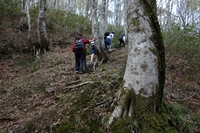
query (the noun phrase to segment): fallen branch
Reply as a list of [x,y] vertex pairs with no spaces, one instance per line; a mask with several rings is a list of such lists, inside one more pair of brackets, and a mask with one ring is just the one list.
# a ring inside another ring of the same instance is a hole
[[188,101],[190,99],[195,96],[198,91],[198,89],[195,89],[197,90],[193,93],[194,94],[189,97],[184,99],[173,99],[176,101],[180,101],[180,102],[184,101]]
[[73,81],[71,82],[66,84],[66,86],[67,86],[78,83],[79,82],[81,81],[79,80],[75,80],[77,81]]
[[15,118],[3,117],[1,119],[0,117],[0,121],[13,121],[14,119]]
[[100,81],[86,81],[88,82],[84,82],[76,85],[69,86],[63,89],[69,89],[76,88],[89,84],[100,83]]
[[104,104],[109,104],[110,105],[112,103],[113,99],[113,97],[111,96],[109,97],[105,100],[101,102],[94,104],[91,105],[91,106],[84,109],[82,110],[84,111],[89,109],[90,108],[94,108],[100,106]]

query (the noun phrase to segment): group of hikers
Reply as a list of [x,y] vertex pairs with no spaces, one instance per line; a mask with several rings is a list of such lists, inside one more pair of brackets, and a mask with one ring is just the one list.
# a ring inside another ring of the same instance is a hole
[[[114,34],[114,32],[109,33],[111,32],[106,32],[104,35],[104,41],[106,49],[111,52],[112,50],[112,41],[114,37],[115,32]],[[125,35],[123,35],[118,38],[119,42],[118,48],[122,46],[121,45],[122,43],[125,48]]]
[[[96,54],[95,43],[94,43],[96,39],[94,38],[90,40],[82,38],[81,36],[77,36],[76,35],[75,40],[72,46],[72,52],[74,52],[75,56],[75,62],[76,60],[75,67],[75,72],[76,74],[79,73],[80,67],[82,63],[82,69],[84,73],[87,69],[86,56],[86,44],[90,43],[91,45],[91,50],[92,54],[91,55],[90,62],[93,63],[94,61],[94,57]],[[112,51],[112,41],[114,37],[115,32],[106,32],[104,35],[104,42],[106,50],[110,52]],[[119,42],[118,48],[122,46],[121,45],[122,43],[125,48],[125,35],[123,35],[118,38]]]

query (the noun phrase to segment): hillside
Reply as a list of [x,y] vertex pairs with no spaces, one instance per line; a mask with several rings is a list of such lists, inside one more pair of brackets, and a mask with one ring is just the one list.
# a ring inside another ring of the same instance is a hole
[[[27,36],[26,32],[17,32],[15,29],[0,27],[0,49],[1,47],[0,56],[0,113],[0,132],[5,133],[11,132],[14,133],[53,132],[57,133],[62,132],[112,132],[107,129],[106,123],[113,110],[112,104],[115,97],[115,93],[122,82],[123,75],[126,63],[126,56],[127,48],[114,49],[109,55],[112,60],[105,63],[103,65],[96,68],[94,73],[91,68],[87,73],[74,74],[74,66],[75,62],[74,55],[71,51],[71,43],[74,38],[66,33],[60,32],[49,33],[50,45],[50,51],[46,53],[46,55],[35,61],[33,50],[26,48]],[[200,99],[199,88],[195,86],[200,82],[200,72],[190,75],[193,68],[189,61],[181,59],[180,57],[175,57],[171,58],[166,52],[166,62],[167,66],[166,71],[166,79],[164,100],[167,105],[180,104],[186,106],[189,110],[188,116],[197,118],[196,124],[192,131],[199,132],[200,126]],[[183,80],[187,77],[191,77],[190,81]],[[87,60],[89,65],[89,54]],[[90,51],[90,47],[88,46],[88,51]],[[176,125],[172,124],[172,128]]]

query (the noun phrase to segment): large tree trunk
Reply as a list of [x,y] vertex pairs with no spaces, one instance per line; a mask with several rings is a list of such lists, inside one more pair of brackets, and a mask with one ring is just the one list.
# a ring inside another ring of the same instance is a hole
[[126,0],[126,19],[128,47],[128,56],[126,68],[124,78],[124,83],[122,88],[119,92],[119,101],[110,118],[109,123],[110,124],[113,122],[114,118],[119,118],[136,117],[144,113],[154,113],[159,111],[161,104],[163,95],[163,91],[165,80],[165,67],[164,48],[161,34],[156,12],[156,0]]
[[[22,18],[21,16],[19,28],[21,31],[26,30],[28,29],[27,18],[29,16],[23,16]],[[28,2],[26,0],[22,0],[22,10],[23,8],[22,12],[27,14],[27,9],[28,11],[27,4]]]
[[47,49],[48,51],[49,45],[49,43],[46,30],[46,21],[45,23],[46,19],[46,0],[40,0],[40,6],[38,21],[38,37],[40,45],[40,47],[45,53]]
[[96,37],[96,43],[99,43],[98,34],[98,25],[97,10],[97,6],[98,0],[93,0],[92,3],[92,10],[93,8],[92,17],[92,33],[94,37],[95,39]]
[[[98,0],[93,0],[92,7],[93,7],[92,26],[93,31],[92,32],[94,36],[96,39],[95,43],[96,45],[95,44],[97,55],[97,57],[95,63],[98,63],[98,65],[101,65],[103,62],[108,60],[108,56],[106,52],[104,41],[104,36],[106,21],[105,16],[106,4],[106,0],[102,0],[102,7],[100,15],[101,19],[99,28],[98,30],[98,21],[97,10]],[[98,31],[99,30],[99,33]]]

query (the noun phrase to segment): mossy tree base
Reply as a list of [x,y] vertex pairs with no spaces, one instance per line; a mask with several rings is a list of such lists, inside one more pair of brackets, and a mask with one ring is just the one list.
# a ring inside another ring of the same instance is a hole
[[145,112],[142,114],[136,116],[128,117],[124,118],[124,117],[119,118],[117,121],[113,122],[111,126],[110,125],[110,130],[114,133],[119,133],[123,132],[130,133],[134,132],[137,133],[160,133],[173,132],[177,132],[177,129],[173,128],[170,124],[169,120],[170,114],[168,111],[168,109],[164,103],[162,104],[161,113],[149,112]]

